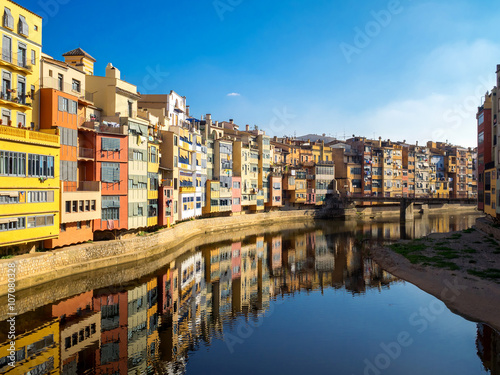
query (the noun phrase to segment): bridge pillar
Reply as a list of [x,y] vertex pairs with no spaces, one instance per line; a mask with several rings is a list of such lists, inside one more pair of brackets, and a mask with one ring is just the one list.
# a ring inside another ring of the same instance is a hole
[[410,220],[414,220],[414,206],[413,202],[407,199],[403,198],[401,201],[400,208],[400,222],[403,223]]

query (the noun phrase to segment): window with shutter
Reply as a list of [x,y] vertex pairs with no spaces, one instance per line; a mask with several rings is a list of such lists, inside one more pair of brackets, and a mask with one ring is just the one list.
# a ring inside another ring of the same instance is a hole
[[103,137],[102,140],[101,145],[101,149],[107,151],[119,151],[120,149],[120,140],[116,138],[109,138]]
[[20,15],[19,18],[19,33],[27,37],[29,36],[29,29],[28,25],[24,16]]
[[64,102],[63,100],[64,98],[60,96],[58,96],[58,110],[60,111],[64,111]]
[[3,23],[4,27],[6,27],[12,29],[14,28],[14,19],[9,8],[4,8],[4,16]]

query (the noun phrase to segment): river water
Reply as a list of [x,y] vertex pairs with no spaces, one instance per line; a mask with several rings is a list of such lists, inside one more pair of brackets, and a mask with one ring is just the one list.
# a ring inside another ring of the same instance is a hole
[[[387,273],[370,259],[368,249],[372,243],[422,236],[432,232],[463,230],[474,224],[476,215],[432,215],[405,226],[393,221],[349,222],[331,221],[276,230],[270,228],[242,236],[237,234],[211,239],[212,243],[195,246],[175,255],[167,264],[158,260],[148,265],[154,271],[133,280],[134,269],[110,272],[107,283],[93,290],[79,285],[90,285],[99,277],[91,274],[87,284],[67,278],[28,294],[20,293],[16,306],[25,310],[16,317],[15,367],[10,367],[7,314],[0,323],[0,372],[10,374],[343,374],[377,375],[386,374],[500,374],[500,335],[488,326],[471,322],[451,312],[437,299]],[[63,289],[69,295],[59,298]],[[50,291],[44,299],[44,288]]]

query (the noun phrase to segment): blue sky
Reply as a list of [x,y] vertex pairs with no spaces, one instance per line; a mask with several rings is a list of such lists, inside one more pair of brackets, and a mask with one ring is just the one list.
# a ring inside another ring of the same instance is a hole
[[218,120],[234,119],[238,125],[257,125],[271,135],[323,133],[342,138],[353,134],[395,140],[419,141],[436,140],[471,146],[476,144],[475,112],[484,95],[495,83],[496,64],[500,62],[500,45],[493,37],[500,11],[495,1],[448,0],[432,1],[400,0],[363,0],[354,2],[290,0],[271,2],[267,0],[203,0],[126,2],[118,1],[32,0],[19,3],[44,17],[43,38],[44,52],[59,59],[62,53],[80,46],[97,59],[95,74],[103,75],[106,64],[110,62],[121,70],[123,79],[138,86],[143,93],[166,93],[172,89],[186,97],[195,117],[208,113]]

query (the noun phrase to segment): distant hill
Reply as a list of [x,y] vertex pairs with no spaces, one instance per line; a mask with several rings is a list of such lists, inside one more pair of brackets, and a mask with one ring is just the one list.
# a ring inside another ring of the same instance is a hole
[[325,135],[312,134],[308,134],[306,135],[295,137],[299,140],[308,141],[306,140],[315,141],[319,141],[323,140],[326,144],[337,139],[336,138],[327,136]]

